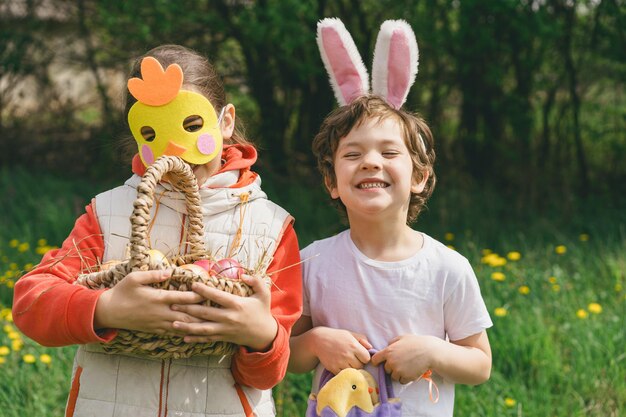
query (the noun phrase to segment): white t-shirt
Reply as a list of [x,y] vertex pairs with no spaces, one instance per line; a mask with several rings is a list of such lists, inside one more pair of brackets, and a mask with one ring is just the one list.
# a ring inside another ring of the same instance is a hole
[[[385,262],[369,259],[356,247],[351,239],[349,229],[335,236],[314,242],[301,251],[303,270],[303,315],[312,317],[312,326],[323,326],[348,330],[366,335],[370,343],[378,350],[385,348],[391,339],[404,334],[431,335],[442,339],[459,340],[478,333],[492,326],[475,274],[466,258],[427,235],[423,234],[424,240],[423,248],[410,258],[395,262]],[[428,383],[423,380],[404,385],[393,382],[394,395],[402,398],[402,416],[452,416],[454,404],[454,384],[444,381],[439,375],[433,374],[433,379],[439,388],[440,398],[437,404],[430,403],[428,391]],[[318,365],[312,390],[316,393],[322,366]]]

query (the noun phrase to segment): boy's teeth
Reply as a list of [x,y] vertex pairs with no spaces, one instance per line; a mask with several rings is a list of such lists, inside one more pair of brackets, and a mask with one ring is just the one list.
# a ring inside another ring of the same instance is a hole
[[363,183],[359,185],[359,188],[363,189],[376,188],[383,188],[387,187],[387,184],[386,183],[378,182],[370,182],[368,183]]

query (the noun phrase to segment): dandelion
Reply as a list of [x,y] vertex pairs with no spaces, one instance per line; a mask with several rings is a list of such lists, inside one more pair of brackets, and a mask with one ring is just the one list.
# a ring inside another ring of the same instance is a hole
[[14,282],[13,280],[10,280],[6,282],[6,287],[9,288],[13,288],[15,283]]
[[602,311],[602,307],[600,304],[596,303],[591,303],[588,305],[588,309],[590,313],[596,314],[600,314]]
[[40,355],[39,359],[42,363],[46,364],[50,364],[52,361],[52,359],[50,355],[46,354],[41,354],[43,355]]
[[7,335],[9,339],[13,340],[17,340],[21,339],[20,334],[18,332],[12,331],[10,333],[9,331]]
[[516,400],[512,398],[508,397],[504,399],[504,403],[506,407],[511,408],[515,406],[516,404]]
[[24,269],[25,271],[29,271],[35,266],[32,263],[28,263],[24,265]]
[[492,250],[490,249],[483,249],[481,252],[482,255],[484,256],[488,255],[492,253]]
[[4,345],[5,346],[0,346],[0,356],[7,356],[10,352],[10,350],[8,346]]
[[6,319],[11,313],[11,309],[8,308],[4,308],[0,310],[0,318],[2,318]]
[[562,255],[566,253],[567,252],[567,248],[563,245],[558,245],[557,247],[556,245],[555,251],[558,255]]
[[506,277],[504,273],[498,271],[491,273],[491,278],[492,280],[500,282],[505,281]]
[[15,248],[19,245],[19,241],[16,239],[12,239],[11,241],[10,239],[9,245],[10,247]]
[[35,251],[38,255],[43,255],[47,253],[49,248],[48,246],[40,246],[36,248]]
[[582,242],[587,242],[589,239],[589,235],[585,233],[579,235],[579,240]]
[[21,350],[23,346],[23,341],[20,339],[15,339],[17,340],[13,340],[11,346],[12,350],[17,352]]
[[17,248],[18,252],[23,253],[29,250],[30,248],[30,247],[29,243],[25,242],[20,244],[19,244]]
[[507,254],[507,258],[512,261],[518,261],[520,258],[521,260],[521,253],[516,251],[512,251]]
[[588,317],[588,313],[587,311],[583,309],[579,309],[578,311],[577,309],[576,316],[580,319],[585,319]]
[[552,284],[556,284],[557,280],[556,277],[552,276],[548,278],[548,281]]
[[499,307],[494,310],[494,314],[498,317],[502,317],[506,316],[508,312],[506,308],[504,307]]
[[6,363],[6,361],[5,357],[0,357],[0,364],[2,364]]
[[444,237],[446,241],[450,241],[454,240],[455,236],[454,233],[448,232],[446,233],[445,233]]
[[615,291],[617,292],[621,292],[623,288],[622,284],[620,283],[616,283],[614,287]]
[[530,292],[530,288],[528,286],[524,285],[521,285],[518,290],[520,294],[524,295],[528,295]]
[[13,263],[15,262],[9,264],[9,269],[14,271],[18,269],[18,267],[17,263]]
[[31,354],[26,354],[22,356],[24,362],[27,363],[31,364],[35,362],[36,360],[35,356]]
[[561,285],[555,284],[553,285],[552,286],[552,291],[555,292],[559,292],[561,287],[559,286]]
[[46,246],[47,244],[47,240],[43,238],[42,238],[37,241],[38,246]]
[[3,331],[6,333],[14,332],[15,331],[12,325],[8,324],[5,324],[3,327]]

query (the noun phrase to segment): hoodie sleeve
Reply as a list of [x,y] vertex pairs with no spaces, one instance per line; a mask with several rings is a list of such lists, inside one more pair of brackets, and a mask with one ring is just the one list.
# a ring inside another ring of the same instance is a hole
[[111,341],[117,333],[113,330],[95,333],[93,323],[95,308],[100,294],[105,290],[92,290],[85,287],[73,284],[79,274],[86,268],[96,265],[103,255],[104,245],[99,225],[92,206],[88,205],[85,214],[78,218],[73,229],[61,247],[45,254],[40,264],[18,280],[15,286],[12,314],[16,326],[28,337],[45,346],[60,346]]
[[296,234],[291,223],[286,229],[276,251],[268,272],[281,270],[272,276],[274,283],[271,294],[271,311],[278,325],[277,334],[269,350],[265,352],[250,352],[244,347],[240,347],[233,358],[232,371],[235,381],[242,385],[246,385],[259,389],[270,389],[281,381],[285,377],[289,356],[289,340],[291,329],[296,320],[300,317],[302,309],[302,295],[301,274],[299,249]]

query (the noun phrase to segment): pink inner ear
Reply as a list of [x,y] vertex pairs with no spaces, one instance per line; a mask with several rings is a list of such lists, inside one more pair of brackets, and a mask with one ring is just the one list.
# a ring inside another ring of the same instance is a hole
[[407,94],[410,80],[410,49],[408,40],[402,31],[395,31],[392,36],[390,43],[390,47],[388,61],[388,76],[387,83],[388,89],[387,102],[397,109],[400,108]]
[[341,93],[346,103],[349,103],[362,94],[362,83],[361,78],[357,69],[354,65],[351,57],[344,45],[339,34],[332,28],[322,28],[322,37],[323,45],[332,69],[332,75],[340,89]]

